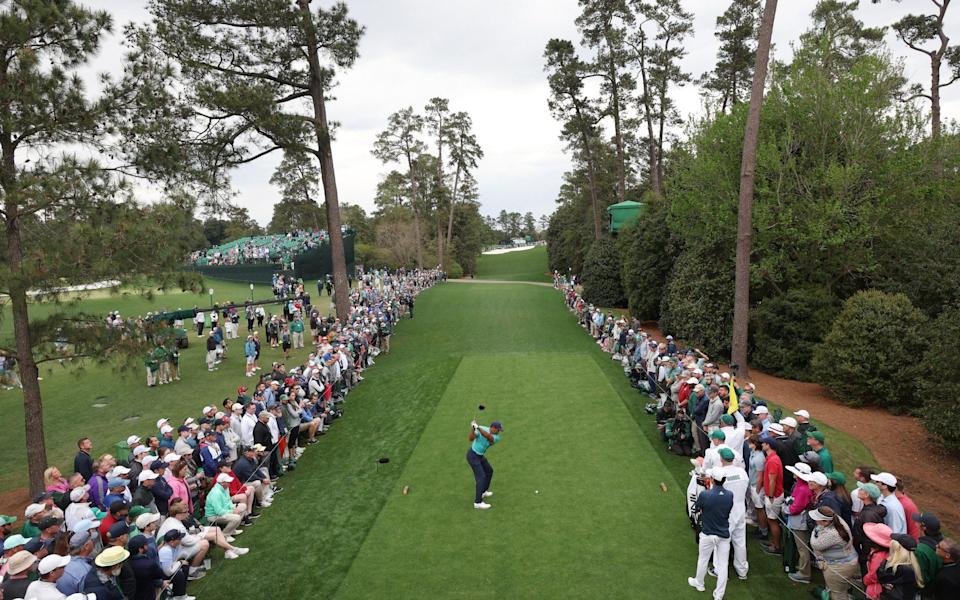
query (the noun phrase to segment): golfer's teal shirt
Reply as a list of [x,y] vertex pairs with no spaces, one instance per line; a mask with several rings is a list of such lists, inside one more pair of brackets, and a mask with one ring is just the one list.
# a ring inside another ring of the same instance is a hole
[[[471,447],[474,453],[480,456],[484,455],[486,451],[491,445],[487,438],[478,433],[476,438],[474,440]],[[488,433],[490,432],[489,427],[481,426],[478,428]],[[494,442],[499,441],[501,435],[497,434],[493,435]]]

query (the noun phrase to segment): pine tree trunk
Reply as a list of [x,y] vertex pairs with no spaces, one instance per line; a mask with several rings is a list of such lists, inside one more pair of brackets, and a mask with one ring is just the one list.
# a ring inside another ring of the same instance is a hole
[[338,318],[345,324],[349,316],[349,282],[347,274],[336,179],[324,97],[324,83],[319,59],[316,32],[314,28],[309,7],[309,0],[297,0],[300,10],[304,17],[308,56],[311,75],[310,84],[310,92],[313,104],[316,136],[318,145],[322,184],[324,192],[334,285],[334,302]]
[[458,164],[455,174],[454,185],[451,196],[451,203],[449,211],[446,238],[446,245],[448,249],[451,247],[452,241],[452,235],[454,219],[454,214],[457,198],[457,191],[459,187],[461,168]]
[[423,258],[422,237],[419,213],[415,206],[412,211],[414,218],[414,227],[416,242],[416,252],[417,268],[423,268]]
[[[660,178],[660,171],[656,146],[656,141],[654,134],[652,108],[650,104],[650,92],[645,61],[646,57],[641,55],[640,69],[644,110],[644,116],[647,127],[648,141],[647,145],[650,181],[652,191],[658,195],[662,195],[662,186]],[[641,51],[645,53],[645,47],[642,40]]]
[[[581,137],[584,148],[584,152],[587,164],[594,225],[594,233],[595,239],[600,239],[602,234],[602,226],[599,201],[595,174],[595,170],[592,152],[590,147],[591,141],[590,137],[585,129],[581,129]],[[580,123],[583,123],[583,116],[579,105],[575,101],[577,118]]]
[[740,181],[736,251],[733,333],[731,358],[738,366],[737,375],[744,378],[749,375],[747,359],[749,320],[750,286],[750,263],[752,247],[752,208],[754,189],[754,181],[761,112],[777,0],[766,0],[760,27],[754,74],[743,146]]
[[613,115],[615,144],[617,167],[617,194],[618,202],[625,202],[625,172],[621,125],[619,87],[616,77],[616,67],[611,65],[609,73],[613,106]]
[[[10,300],[14,331],[16,354],[22,387],[28,474],[31,497],[45,488],[43,474],[47,466],[47,459],[43,423],[41,393],[38,377],[38,369],[33,356],[31,333],[29,329],[29,318],[26,281],[20,275],[15,275],[9,286]],[[19,228],[17,222],[17,208],[10,202],[5,208],[7,213],[6,228],[8,258],[11,271],[16,274],[22,270],[23,260]]]
[[931,139],[934,154],[933,163],[934,172],[938,179],[942,178],[943,174],[943,163],[941,153],[941,134],[942,132],[941,113],[940,78],[941,58],[935,53],[931,58],[931,92],[930,96],[931,102]]

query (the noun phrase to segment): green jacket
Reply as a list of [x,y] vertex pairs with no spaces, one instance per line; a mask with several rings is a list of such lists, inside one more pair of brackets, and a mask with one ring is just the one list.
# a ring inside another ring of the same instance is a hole
[[234,506],[227,490],[221,484],[215,484],[211,490],[207,494],[205,505],[205,513],[208,519],[227,514],[231,514],[234,510]]
[[817,453],[820,457],[820,467],[824,473],[829,473],[834,471],[834,465],[831,453],[829,451],[826,447],[824,447],[817,451]]
[[919,564],[925,587],[929,588],[943,564],[942,560],[936,553],[935,549],[921,541],[917,545],[915,554]]
[[31,538],[38,537],[41,533],[37,526],[30,521],[27,521],[23,526],[21,531],[21,535],[25,538]]
[[290,325],[290,331],[297,333],[302,333],[304,330],[304,326],[303,321],[298,319],[293,321]]

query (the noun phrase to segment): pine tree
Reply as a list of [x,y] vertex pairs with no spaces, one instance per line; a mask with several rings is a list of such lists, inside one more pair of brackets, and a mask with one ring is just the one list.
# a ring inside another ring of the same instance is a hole
[[704,74],[699,82],[703,87],[718,96],[720,113],[725,113],[748,95],[751,83],[756,50],[757,30],[760,17],[760,0],[733,0],[725,12],[716,19],[716,27],[714,35],[721,43],[717,56],[717,63],[713,70]]
[[129,40],[134,49],[132,74],[154,72],[166,74],[166,81],[152,92],[176,110],[141,134],[133,148],[140,153],[168,152],[181,158],[172,168],[183,170],[214,189],[224,189],[227,170],[281,150],[312,157],[319,163],[330,244],[335,289],[334,302],[339,317],[345,321],[349,313],[348,284],[327,102],[338,69],[349,69],[358,58],[358,44],[364,30],[350,15],[344,2],[311,10],[309,0],[150,0],[153,23],[130,31]]

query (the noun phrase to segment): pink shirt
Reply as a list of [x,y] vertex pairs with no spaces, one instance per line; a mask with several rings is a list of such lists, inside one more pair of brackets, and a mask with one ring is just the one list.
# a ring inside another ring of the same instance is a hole
[[866,572],[863,578],[863,582],[866,586],[866,595],[871,600],[878,600],[883,590],[882,586],[878,580],[878,570],[887,557],[889,553],[885,550],[871,553],[866,564]]
[[793,501],[788,510],[789,514],[794,515],[798,515],[812,508],[813,494],[806,482],[798,478],[791,493]]
[[186,483],[183,479],[178,479],[168,472],[164,474],[165,479],[173,491],[171,499],[176,497],[186,501],[188,508],[191,513],[193,512],[193,507],[191,495],[188,487]]

